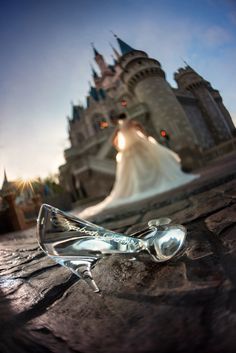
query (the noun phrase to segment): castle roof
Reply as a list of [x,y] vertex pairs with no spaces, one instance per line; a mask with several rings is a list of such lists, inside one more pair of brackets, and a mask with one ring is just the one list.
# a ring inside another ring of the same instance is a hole
[[97,73],[93,67],[91,64],[91,66],[93,78],[98,78],[98,74]]
[[118,62],[114,56],[112,56],[113,62],[113,64],[114,62],[113,67],[117,65],[118,63]]
[[4,179],[3,184],[8,182],[6,171],[4,168]]
[[6,170],[4,170],[4,178],[1,191],[0,192],[0,193],[2,196],[10,192],[15,191],[16,188],[15,183],[16,182],[9,182],[7,178]]
[[89,93],[92,98],[96,101],[100,100],[99,99],[97,91],[95,87],[91,86],[90,91]]
[[99,96],[103,99],[105,99],[106,98],[106,94],[104,89],[102,88],[100,88],[99,91]]
[[100,54],[95,47],[93,43],[91,43],[95,57],[98,55],[100,55]]
[[72,114],[72,119],[75,120],[79,120],[80,118],[80,107],[77,105],[73,105]]
[[116,59],[119,59],[120,58],[120,54],[119,53],[116,49],[116,47],[115,49],[111,43],[109,43],[115,55]]
[[121,53],[122,53],[122,55],[126,54],[135,50],[134,48],[133,48],[125,42],[122,40],[117,36],[116,37],[117,41],[119,45]]

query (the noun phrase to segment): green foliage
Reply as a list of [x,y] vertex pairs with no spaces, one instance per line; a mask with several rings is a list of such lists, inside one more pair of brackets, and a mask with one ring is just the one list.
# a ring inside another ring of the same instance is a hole
[[51,174],[44,178],[45,179],[38,178],[35,182],[31,183],[33,184],[33,188],[35,193],[43,194],[47,193],[51,195],[53,195],[58,194],[63,192],[63,188],[62,187],[59,183],[58,175],[56,174]]

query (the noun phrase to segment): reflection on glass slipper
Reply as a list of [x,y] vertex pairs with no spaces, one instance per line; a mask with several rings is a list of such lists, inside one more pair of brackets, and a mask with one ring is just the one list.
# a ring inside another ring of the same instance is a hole
[[68,268],[74,273],[82,279],[86,281],[95,293],[100,291],[92,277],[91,270],[95,265],[97,261],[107,255],[116,254],[123,254],[131,258],[136,258],[142,261],[149,260],[157,262],[163,262],[171,259],[175,256],[179,254],[184,244],[186,236],[186,228],[181,225],[175,224],[170,224],[171,220],[167,217],[149,221],[147,228],[141,230],[128,236],[123,234],[111,231],[87,221],[65,213],[49,205],[44,204],[41,207],[38,218],[37,227],[37,234],[39,244],[45,253],[60,264]]

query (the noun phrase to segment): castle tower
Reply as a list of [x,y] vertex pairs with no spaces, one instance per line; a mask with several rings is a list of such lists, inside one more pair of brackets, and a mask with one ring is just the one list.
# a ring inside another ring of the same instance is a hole
[[104,58],[103,55],[100,54],[96,49],[92,43],[92,45],[94,53],[94,58],[101,72],[101,74],[102,76],[107,74],[111,74],[111,71]]
[[4,179],[2,184],[1,193],[3,195],[5,195],[12,192],[13,191],[13,187],[12,182],[9,182],[7,176],[6,170],[4,168]]
[[214,140],[215,144],[219,144],[227,140],[232,138],[235,130],[232,120],[228,112],[224,106],[220,95],[218,91],[213,89],[208,81],[203,78],[193,69],[188,65],[183,69],[181,68],[175,75],[175,79],[179,87],[185,89],[189,91],[198,99],[198,103],[201,110],[204,114],[206,124]]
[[8,184],[7,173],[6,175],[6,171],[4,168],[4,178],[2,187],[2,189],[4,185]]
[[117,50],[116,51],[116,47],[115,49],[111,43],[109,43],[112,49],[115,56],[115,60],[119,60],[120,56],[121,56]]
[[95,85],[98,89],[100,82],[100,78],[95,70],[91,64],[91,67],[93,80],[95,84]]
[[150,117],[158,137],[163,129],[166,131],[170,139],[169,143],[170,147],[180,155],[183,164],[186,168],[190,169],[196,166],[196,154],[198,154],[197,139],[190,125],[187,117],[182,107],[176,97],[172,89],[165,78],[165,74],[161,67],[161,64],[156,60],[148,57],[146,53],[142,51],[134,49],[119,38],[117,40],[122,54],[119,63],[123,70],[121,78],[131,92],[135,94],[139,101],[147,104],[150,110]]

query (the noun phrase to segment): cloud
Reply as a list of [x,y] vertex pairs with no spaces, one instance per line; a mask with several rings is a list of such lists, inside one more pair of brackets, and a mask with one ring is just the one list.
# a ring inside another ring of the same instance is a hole
[[215,25],[208,28],[201,35],[204,43],[209,46],[212,47],[217,47],[226,44],[232,40],[232,36],[231,33],[222,27],[218,26]]

